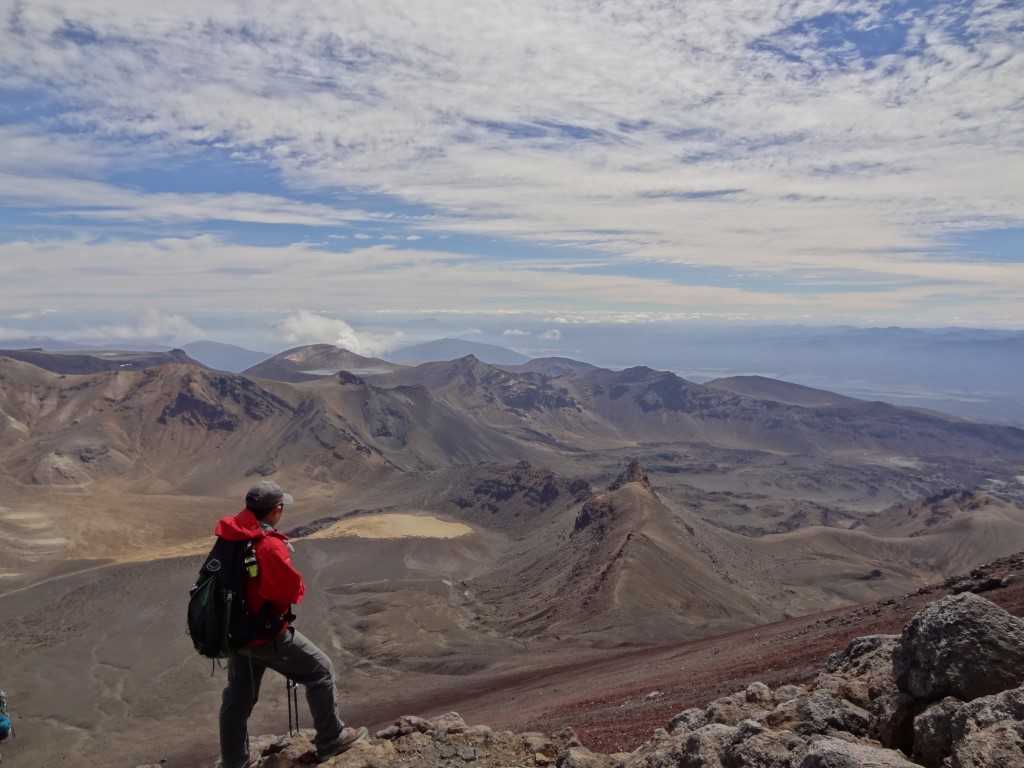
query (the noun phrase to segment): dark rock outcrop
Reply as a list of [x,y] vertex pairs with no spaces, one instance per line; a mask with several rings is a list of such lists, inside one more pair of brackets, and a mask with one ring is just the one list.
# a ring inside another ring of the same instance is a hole
[[969,700],[1015,687],[1024,681],[1024,622],[991,602],[969,592],[944,598],[930,605],[916,615],[904,629],[893,655],[894,673],[900,690],[920,700],[931,702],[950,696]]
[[1024,686],[996,694],[979,698],[960,706],[950,719],[951,756],[949,762],[950,768],[1008,768],[1012,766],[1024,766]]
[[901,753],[891,750],[879,748],[868,744],[860,744],[836,738],[823,738],[814,741],[803,761],[799,764],[799,768],[919,768],[916,764],[909,761]]
[[952,752],[952,718],[964,703],[952,697],[948,697],[930,706],[913,720],[913,753],[916,760],[928,768],[941,768],[943,760]]
[[628,483],[636,482],[641,484],[648,489],[652,488],[649,478],[645,469],[637,459],[632,459],[625,469],[609,487],[610,491],[618,490]]

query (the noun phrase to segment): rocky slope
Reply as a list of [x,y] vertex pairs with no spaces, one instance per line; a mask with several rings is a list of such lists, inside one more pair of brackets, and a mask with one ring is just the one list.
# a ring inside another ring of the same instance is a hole
[[[900,634],[858,637],[830,657],[811,684],[771,687],[759,682],[702,706],[680,711],[633,752],[608,754],[587,750],[570,728],[553,734],[497,732],[484,725],[470,726],[454,711],[433,719],[405,716],[324,765],[340,768],[497,768],[501,766],[556,766],[560,768],[845,768],[1020,768],[1024,760],[1024,621],[974,593],[965,592],[932,602],[913,617]],[[253,746],[263,768],[291,768],[310,762],[312,733],[305,731],[291,737],[255,739]]]

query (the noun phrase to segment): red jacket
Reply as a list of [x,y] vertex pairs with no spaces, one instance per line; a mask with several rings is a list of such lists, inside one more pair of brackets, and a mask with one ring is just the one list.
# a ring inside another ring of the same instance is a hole
[[[216,536],[232,541],[255,540],[254,549],[258,566],[257,578],[248,580],[246,598],[248,612],[255,617],[268,600],[273,606],[275,614],[286,614],[292,605],[300,603],[304,595],[305,587],[302,576],[292,565],[287,536],[274,529],[265,529],[251,510],[246,508],[234,516],[226,516],[219,521],[214,532]],[[271,637],[254,642],[258,644],[267,642]],[[282,631],[289,625],[285,624]]]

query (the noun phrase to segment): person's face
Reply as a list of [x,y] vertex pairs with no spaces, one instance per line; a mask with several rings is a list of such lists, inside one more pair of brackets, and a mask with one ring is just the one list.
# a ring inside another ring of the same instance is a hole
[[282,502],[275,506],[271,513],[267,516],[266,521],[272,526],[276,528],[283,514],[284,510],[284,503]]

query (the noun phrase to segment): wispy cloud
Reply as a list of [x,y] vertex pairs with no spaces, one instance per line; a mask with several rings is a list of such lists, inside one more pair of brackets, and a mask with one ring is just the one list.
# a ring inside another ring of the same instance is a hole
[[[471,258],[431,256],[436,272],[400,267],[411,286],[395,290],[395,274],[357,273],[356,283],[380,288],[376,301],[405,309],[404,292],[433,290],[468,307],[499,300],[503,308],[544,312],[568,294],[566,313],[635,313],[646,300],[652,313],[669,312],[674,301],[740,314],[808,311],[834,317],[910,316],[931,301],[935,317],[950,310],[976,318],[1022,318],[1012,304],[1022,278],[1020,264],[982,265],[949,257],[949,233],[1024,224],[1024,44],[1024,5],[1008,2],[867,3],[862,0],[697,0],[693,2],[561,0],[485,1],[470,14],[452,0],[408,4],[356,1],[306,3],[300,10],[272,2],[144,4],[113,0],[83,0],[72,5],[44,1],[10,6],[0,24],[0,74],[9,89],[46,93],[49,108],[0,133],[28,157],[48,158],[46,163],[0,161],[0,205],[49,209],[81,220],[141,224],[211,221],[306,226],[385,220],[389,214],[337,202],[340,189],[431,209],[416,231],[582,246],[621,265],[656,262],[727,267],[780,275],[799,270],[843,276],[853,270],[958,283],[954,290],[915,286],[875,293],[755,292],[628,277],[563,274],[499,260],[481,248]],[[110,168],[136,153],[176,159],[196,148],[218,150],[273,169],[315,202],[253,192],[182,193],[133,188],[106,177]],[[297,257],[291,268],[316,293],[325,274],[315,248],[246,254],[262,264]],[[210,301],[220,300],[214,281],[195,288]],[[374,231],[374,240],[422,235]]]
[[61,338],[77,341],[108,342],[117,341],[184,343],[205,337],[206,333],[185,315],[166,313],[151,309],[145,311],[134,321],[66,329],[61,332]]
[[75,218],[133,223],[142,222],[176,223],[202,221],[228,221],[264,224],[285,224],[311,226],[327,226],[355,221],[372,220],[380,216],[365,211],[341,209],[321,204],[312,204],[275,196],[250,193],[230,193],[216,194],[148,193],[90,180],[8,174],[0,173],[0,203],[10,206],[44,208],[52,213]]

